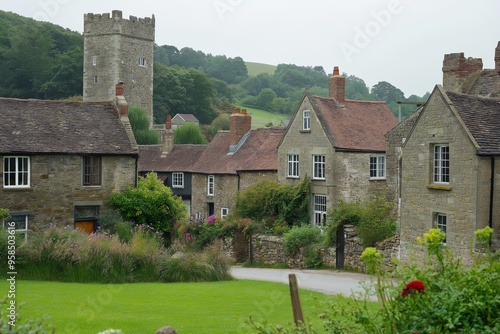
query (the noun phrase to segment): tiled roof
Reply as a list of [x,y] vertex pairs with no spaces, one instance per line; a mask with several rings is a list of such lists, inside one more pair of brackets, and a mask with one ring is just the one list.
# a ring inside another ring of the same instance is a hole
[[31,100],[0,98],[0,153],[5,154],[31,153],[80,154],[102,154],[135,155],[139,152],[129,126],[129,133],[121,121],[116,108],[112,102],[83,102]]
[[475,96],[449,92],[445,92],[470,132],[480,147],[477,153],[488,155],[500,155],[500,99],[495,99]]
[[174,117],[174,118],[178,116],[183,120],[186,122],[198,122],[199,120],[192,114],[176,114]]
[[226,131],[222,131],[218,132],[193,168],[193,172],[208,174],[235,174],[239,171],[252,171],[277,170],[277,150],[278,144],[285,132],[284,128],[274,128],[264,128],[252,129],[243,145],[233,154],[229,154],[230,140],[229,141],[230,133]]
[[139,146],[139,155],[138,172],[148,172],[152,171],[159,172],[175,172],[177,171],[190,172],[196,162],[207,147],[207,145],[192,145],[187,144],[183,145],[174,145],[173,149],[166,155],[162,153],[163,149],[163,145],[143,145]]
[[340,103],[333,98],[329,98],[309,95],[315,109],[317,115],[324,127],[326,132],[335,148],[340,149],[367,151],[386,151],[386,146],[385,133],[398,124],[397,118],[393,114],[384,101],[369,101],[347,100]]

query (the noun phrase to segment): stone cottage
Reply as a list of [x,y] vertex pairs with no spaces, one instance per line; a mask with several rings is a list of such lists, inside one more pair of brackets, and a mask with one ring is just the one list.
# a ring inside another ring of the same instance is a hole
[[8,209],[19,230],[38,230],[50,225],[77,227],[89,232],[95,231],[99,210],[105,207],[105,201],[113,191],[125,190],[127,186],[136,186],[138,150],[128,118],[128,106],[122,94],[123,88],[120,83],[116,88],[117,95],[113,102],[83,102],[28,100],[0,98],[0,118],[2,122],[0,129],[0,160],[3,167],[0,176],[0,207]]
[[234,209],[238,192],[257,182],[265,180],[277,181],[277,146],[284,133],[284,128],[279,127],[251,129],[251,117],[244,108],[241,112],[235,109],[230,117],[230,130],[218,132],[206,149],[192,168],[193,176],[192,182],[193,188],[192,214],[199,220],[205,219],[211,215],[225,217]]
[[335,66],[333,75],[329,79],[329,97],[321,97],[306,93],[293,116],[278,147],[278,174],[279,182],[297,183],[307,175],[311,180],[312,214],[311,221],[318,226],[324,225],[327,211],[333,208],[338,201],[355,201],[364,200],[373,195],[382,195],[389,197],[393,194],[387,187],[386,148],[385,133],[399,123],[384,101],[362,101],[345,99],[345,78],[339,74],[339,69]]
[[417,237],[434,227],[442,229],[446,234],[446,245],[455,251],[461,258],[467,259],[474,242],[474,230],[489,226],[495,229],[492,247],[497,250],[500,246],[500,170],[498,166],[498,156],[500,156],[500,99],[496,99],[445,91],[442,86],[437,85],[417,118],[402,147],[401,166],[401,253],[404,258]]

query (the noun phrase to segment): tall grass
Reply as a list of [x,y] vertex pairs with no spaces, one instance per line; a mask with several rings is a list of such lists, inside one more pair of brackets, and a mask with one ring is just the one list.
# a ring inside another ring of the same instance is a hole
[[[203,252],[193,253],[186,253],[178,250],[174,257],[172,251],[164,248],[161,241],[145,227],[135,228],[129,241],[121,241],[118,235],[100,234],[93,234],[89,235],[79,230],[68,230],[53,228],[30,236],[29,241],[19,245],[16,252],[17,260],[17,267],[19,279],[35,280],[47,280],[67,282],[124,283],[141,282],[178,282],[201,281],[217,281],[230,279],[228,259],[220,246],[214,245]],[[5,232],[1,232],[0,241],[0,249],[8,249],[3,245],[6,241]]]

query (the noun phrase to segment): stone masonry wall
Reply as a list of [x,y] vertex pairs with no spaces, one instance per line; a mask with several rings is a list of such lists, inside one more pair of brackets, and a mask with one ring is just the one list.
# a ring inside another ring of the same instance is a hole
[[[285,253],[283,238],[281,237],[265,235],[254,235],[251,242],[253,261],[261,263],[274,265],[279,264],[287,264],[288,268],[304,269],[304,255],[302,249],[296,256],[290,256]],[[361,272],[365,272],[366,268],[360,259],[360,257],[364,249],[353,228],[346,228],[347,236],[345,241],[344,260],[344,268]],[[399,244],[399,235],[376,244],[376,249],[382,254],[384,261],[384,266],[386,269],[391,268],[391,263],[392,259],[398,256]],[[336,249],[324,246],[320,250],[323,264],[334,269],[336,265]],[[232,255],[231,241],[225,243],[228,254]]]
[[[113,191],[124,191],[128,185],[135,186],[136,178],[135,158],[124,156],[102,157],[103,170],[102,175],[102,186],[88,187],[82,187],[82,157],[77,155],[42,155],[40,156],[31,156],[30,162],[31,170],[31,187],[27,189],[0,189],[0,207],[7,208],[10,212],[27,211],[33,214],[30,218],[29,228],[35,230],[47,227],[51,224],[59,227],[74,226],[74,206],[103,206]],[[3,183],[2,177],[0,173],[0,183]]]
[[[129,19],[122,18],[122,11],[113,11],[111,17],[109,13],[101,14],[85,13],[84,22],[84,52],[83,93],[84,101],[109,101],[114,99],[115,93],[115,85],[120,82],[124,82],[124,95],[129,105],[138,105],[146,109],[151,125],[153,124],[153,108],[152,104],[153,88],[153,51],[155,35],[155,18],[138,18],[130,15]],[[146,60],[144,64],[139,64],[139,58]],[[94,56],[96,61],[94,65]]]
[[[404,259],[411,245],[417,237],[422,235],[433,227],[436,213],[447,215],[447,246],[464,259],[468,258],[474,231],[481,222],[475,222],[478,204],[478,179],[481,173],[475,148],[460,123],[451,111],[447,101],[436,89],[431,96],[414,129],[403,148],[402,169],[401,236],[401,252]],[[449,145],[450,159],[450,182],[443,187],[434,186],[432,178],[433,172],[433,147],[440,144]]]

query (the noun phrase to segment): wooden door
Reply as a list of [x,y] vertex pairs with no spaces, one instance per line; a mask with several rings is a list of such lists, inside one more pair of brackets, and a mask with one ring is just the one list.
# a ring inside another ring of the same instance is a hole
[[80,229],[90,234],[94,232],[94,221],[78,221],[76,222],[75,223],[75,229]]

